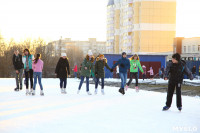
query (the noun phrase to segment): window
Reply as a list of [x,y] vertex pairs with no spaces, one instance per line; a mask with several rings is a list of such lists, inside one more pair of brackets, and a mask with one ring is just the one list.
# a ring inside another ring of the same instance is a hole
[[188,46],[188,53],[192,52],[191,51],[191,46]]
[[186,53],[186,46],[184,46],[184,53]]
[[198,51],[200,51],[200,45],[198,45]]
[[192,48],[192,52],[195,52],[195,45],[193,45]]

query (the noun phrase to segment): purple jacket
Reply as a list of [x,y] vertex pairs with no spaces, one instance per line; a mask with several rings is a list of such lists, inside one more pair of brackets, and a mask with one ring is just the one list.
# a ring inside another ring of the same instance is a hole
[[42,72],[43,68],[43,61],[39,59],[37,63],[35,64],[33,60],[32,68],[34,72]]

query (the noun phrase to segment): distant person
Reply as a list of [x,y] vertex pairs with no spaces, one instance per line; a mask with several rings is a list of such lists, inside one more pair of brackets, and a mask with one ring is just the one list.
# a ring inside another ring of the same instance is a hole
[[70,68],[69,61],[67,57],[66,53],[61,53],[61,56],[56,66],[55,73],[60,80],[60,86],[61,92],[62,94],[66,94],[67,93],[66,90],[67,83],[67,79],[68,75],[70,78]]
[[139,92],[138,81],[138,68],[142,73],[143,74],[144,73],[143,68],[142,70],[141,64],[139,60],[139,56],[137,54],[133,55],[130,59],[130,78],[128,82],[125,87],[127,92],[128,88],[132,81],[134,75],[134,77],[136,82],[135,85],[136,92]]
[[160,67],[159,70],[159,78],[162,78],[162,72]]
[[[26,95],[31,94],[32,94],[33,90],[33,74],[32,63],[34,59],[34,56],[30,54],[30,53],[29,49],[25,49],[24,51],[24,55],[22,59],[24,64],[25,77],[26,87]],[[30,85],[31,83],[30,87],[30,91],[29,88],[29,77],[30,79]]]
[[150,66],[150,70],[147,72],[150,73],[150,79],[153,80],[154,74],[153,68],[151,67]]
[[142,75],[143,79],[143,82],[145,78],[146,80],[146,70],[147,72],[146,67],[144,64],[142,67],[143,71],[144,71]]
[[164,78],[165,69],[163,65],[161,69],[162,75],[161,73],[161,78]]
[[191,81],[193,78],[192,74],[189,70],[185,62],[183,61],[181,61],[181,57],[180,54],[177,53],[172,55],[172,62],[168,62],[170,63],[167,65],[165,76],[165,80],[167,80],[169,78],[168,86],[167,99],[166,106],[163,107],[163,111],[168,110],[171,106],[173,96],[175,88],[176,88],[177,103],[177,107],[180,112],[182,109],[181,91],[181,87],[185,72],[189,77]]
[[122,55],[121,59],[118,60],[113,66],[111,70],[112,73],[113,71],[113,70],[118,64],[119,66],[119,73],[121,80],[121,86],[119,90],[120,93],[124,95],[125,93],[124,88],[126,84],[127,76],[127,72],[130,67],[130,62],[128,58],[127,60],[127,56],[125,52],[123,52]]
[[199,77],[200,75],[200,65],[199,67]]
[[73,70],[74,72],[74,77],[77,78],[77,74],[78,70],[76,63]]
[[196,76],[196,66],[193,66],[192,70],[192,74],[195,79]]
[[118,78],[120,78],[119,73],[119,65],[117,65],[116,70],[117,79]]
[[20,52],[17,50],[15,50],[14,53],[12,61],[13,61],[13,65],[15,70],[16,75],[15,80],[16,78],[16,88],[13,90],[17,91],[22,90],[23,84],[22,83],[23,75],[23,71],[24,65],[22,59],[22,55],[18,53]]
[[103,96],[105,94],[104,89],[104,84],[105,72],[104,67],[105,67],[110,70],[112,69],[108,66],[107,61],[107,59],[103,57],[105,56],[102,54],[100,54],[99,57],[96,58],[95,67],[95,75],[96,79],[95,86],[95,93],[96,95],[98,91],[98,87],[99,79],[101,79],[101,92]]
[[89,78],[91,74],[91,69],[93,73],[94,71],[94,64],[93,64],[95,59],[91,50],[89,50],[87,55],[86,56],[86,57],[83,62],[82,65],[81,70],[81,74],[80,72],[81,78],[80,76],[81,80],[78,88],[77,94],[79,94],[83,83],[85,78],[86,78],[86,91],[88,95],[92,95],[92,93],[90,93],[89,88]]
[[32,95],[35,95],[35,90],[37,82],[37,78],[39,83],[40,87],[40,91],[41,89],[40,94],[42,96],[44,96],[43,88],[41,80],[42,80],[42,74],[43,66],[43,62],[40,58],[40,54],[37,54],[36,58],[33,60],[32,69],[33,67],[33,74],[34,80],[33,91]]

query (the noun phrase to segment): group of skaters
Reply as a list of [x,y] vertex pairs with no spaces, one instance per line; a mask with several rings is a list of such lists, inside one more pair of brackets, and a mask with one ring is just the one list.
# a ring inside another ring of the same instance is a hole
[[[80,82],[78,87],[77,94],[79,94],[81,90],[82,84],[86,78],[86,92],[89,96],[93,94],[89,91],[89,77],[93,71],[95,78],[95,89],[94,94],[98,94],[98,84],[101,79],[101,94],[104,95],[105,93],[104,89],[105,67],[111,72],[117,67],[121,81],[121,85],[119,91],[123,96],[126,90],[127,91],[131,83],[133,78],[135,78],[135,88],[136,92],[139,92],[138,81],[138,71],[140,70],[142,74],[146,76],[146,67],[140,63],[139,56],[135,53],[129,60],[125,52],[122,53],[122,57],[111,67],[108,66],[107,61],[103,54],[98,55],[95,59],[91,50],[89,50],[86,56],[81,65],[80,72]],[[22,84],[23,72],[25,73],[26,95],[35,95],[35,88],[38,80],[40,87],[40,95],[44,95],[42,83],[41,81],[42,79],[43,62],[40,58],[40,54],[37,54],[35,59],[30,53],[28,49],[24,49],[24,56],[20,55],[18,50],[14,50],[13,60],[13,64],[16,71],[16,86],[15,91],[22,90]],[[171,107],[172,99],[175,88],[176,88],[177,103],[177,107],[180,112],[182,108],[181,91],[181,87],[184,76],[186,73],[191,80],[193,80],[193,76],[187,66],[185,62],[181,60],[181,55],[177,53],[172,55],[172,61],[168,63],[164,75],[165,80],[169,79],[168,86],[167,99],[166,106],[162,107],[164,111],[169,109]],[[62,94],[66,94],[67,78],[70,77],[70,68],[69,61],[67,57],[66,53],[61,53],[61,56],[56,66],[55,72],[56,76],[60,79],[60,88]],[[130,78],[127,83],[127,73],[130,68]],[[152,67],[148,72],[153,73]],[[77,74],[77,66],[75,66],[75,71]],[[31,86],[29,90],[29,78]],[[34,77],[34,83],[32,82]]]

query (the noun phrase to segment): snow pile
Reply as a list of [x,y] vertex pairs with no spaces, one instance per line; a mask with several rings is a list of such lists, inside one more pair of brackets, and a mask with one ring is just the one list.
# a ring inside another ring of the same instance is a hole
[[[68,79],[67,94],[60,94],[59,83],[59,79],[43,79],[43,83],[45,96],[39,96],[39,85],[36,89],[36,96],[25,96],[25,90],[18,92],[14,92],[13,89],[15,86],[15,79],[0,79],[0,133],[61,133],[65,132],[72,133],[131,133],[135,132],[138,133],[162,133],[193,132],[197,133],[200,132],[200,101],[199,97],[191,97],[183,96],[183,108],[182,112],[179,112],[176,107],[176,98],[174,97],[172,106],[169,111],[163,112],[161,108],[165,105],[166,97],[166,93],[162,93],[145,91],[141,91],[137,94],[134,89],[128,90],[124,96],[118,93],[118,88],[114,87],[105,87],[105,91],[106,95],[101,95],[99,90],[99,94],[90,96],[86,94],[85,84],[83,84],[80,94],[76,94],[79,83],[79,81],[74,79]],[[94,85],[90,85],[90,91],[94,93]]]

